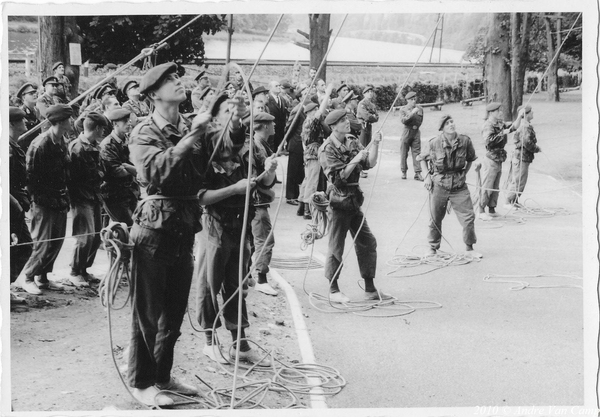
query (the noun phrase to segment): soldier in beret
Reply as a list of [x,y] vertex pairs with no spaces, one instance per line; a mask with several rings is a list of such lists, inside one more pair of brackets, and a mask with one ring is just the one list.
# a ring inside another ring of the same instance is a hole
[[71,127],[71,118],[74,110],[69,106],[63,104],[51,105],[47,110],[46,116],[51,125],[49,129],[36,138],[31,144],[26,155],[28,180],[28,189],[33,202],[31,209],[31,233],[34,243],[32,254],[24,268],[25,279],[21,287],[30,294],[38,295],[42,293],[41,289],[61,290],[62,286],[56,282],[48,280],[47,274],[52,272],[54,262],[59,253],[64,241],[67,217],[70,201],[67,189],[68,167],[68,157],[65,136]]
[[[268,145],[268,137],[274,133],[275,127],[275,118],[267,113],[262,112],[255,114],[253,126],[254,130],[253,159],[253,176],[259,176],[266,172],[263,178],[258,183],[252,194],[251,201],[255,212],[251,222],[253,242],[253,260],[251,268],[252,275],[257,281],[254,289],[268,295],[277,295],[277,291],[270,286],[267,280],[267,275],[275,241],[273,233],[269,237],[272,227],[269,212],[270,204],[274,198],[274,193],[272,189],[276,181],[276,175],[277,161],[273,152]],[[249,162],[249,138],[240,152],[248,165]]]
[[[500,179],[502,172],[502,163],[507,159],[507,154],[504,148],[507,142],[507,135],[517,130],[521,122],[524,111],[522,108],[518,116],[514,123],[505,123],[502,119],[500,114],[501,108],[501,103],[491,102],[486,107],[486,116],[482,131],[483,140],[487,151],[482,163],[481,196],[479,203],[479,211],[478,215],[481,220],[491,220],[491,216],[498,216],[495,210],[499,194]],[[487,205],[489,214],[484,212]]]
[[140,96],[139,83],[134,80],[130,80],[122,88],[123,93],[128,97],[127,101],[123,103],[122,107],[131,112],[130,118],[132,126],[133,127],[150,114],[150,109],[148,105],[145,101],[140,100]]
[[[240,352],[240,359],[263,366],[270,366],[270,360],[252,349],[246,339],[245,330],[249,325],[245,297],[241,294],[248,288],[246,283],[239,289],[239,252],[243,254],[242,275],[246,276],[249,270],[251,230],[243,230],[244,214],[246,207],[245,195],[247,186],[254,190],[257,184],[256,178],[248,178],[247,160],[239,154],[245,143],[245,128],[241,120],[246,111],[241,96],[229,102],[225,93],[220,93],[214,103],[214,111],[218,129],[214,132],[220,134],[222,129],[226,129],[226,137],[218,148],[209,164],[217,143],[216,137],[206,143],[201,152],[202,159],[201,167],[205,167],[206,173],[200,193],[200,203],[206,207],[202,217],[203,227],[199,237],[197,257],[198,261],[197,274],[198,278],[197,310],[198,320],[206,335],[206,344],[202,352],[214,361],[225,362],[223,354],[213,340],[213,332],[208,330],[221,326],[217,296],[220,291],[224,303],[222,315],[226,329],[230,331],[233,340],[237,341],[238,323],[238,297],[242,296],[242,314]],[[263,186],[270,186],[274,178],[274,172],[270,172],[261,182]],[[248,208],[248,219],[254,219],[255,209],[252,205]],[[242,244],[240,240],[245,231],[245,238]],[[231,356],[236,351],[232,347]],[[228,121],[233,111],[232,119]]]
[[110,96],[115,96],[117,91],[111,84],[105,83],[96,90],[92,95],[88,96],[89,103],[83,104],[79,112],[82,114],[92,112],[101,112],[102,104],[105,97]]
[[54,72],[53,76],[57,78],[58,83],[56,95],[61,103],[67,104],[71,99],[71,83],[69,79],[65,74],[65,68],[64,63],[59,61],[54,64],[52,68]]
[[57,92],[57,88],[59,83],[56,77],[50,76],[44,80],[42,84],[44,88],[44,93],[40,96],[38,98],[36,102],[36,106],[38,109],[43,120],[47,118],[46,112],[48,108],[54,104],[58,104],[55,98]]
[[[372,128],[372,124],[379,120],[379,116],[375,105],[372,100],[373,100],[375,95],[373,87],[369,85],[363,91],[364,98],[358,104],[356,115],[362,126],[360,137],[360,142],[363,147],[365,147],[371,142]],[[366,170],[361,172],[361,177],[367,177],[367,173]]]
[[361,210],[364,197],[358,184],[361,170],[370,168],[376,165],[379,151],[379,144],[382,138],[380,134],[376,135],[369,151],[365,150],[356,138],[350,135],[350,124],[345,110],[333,110],[325,119],[325,123],[331,128],[332,133],[319,149],[319,162],[329,182],[327,193],[329,197],[331,213],[329,227],[329,242],[325,268],[325,277],[330,281],[329,298],[331,302],[344,303],[351,300],[339,290],[338,279],[341,272],[345,240],[349,230],[355,238],[355,248],[361,276],[365,282],[365,300],[378,300],[391,299],[392,297],[377,290],[374,284],[377,260],[376,241]]
[[402,175],[402,179],[407,179],[407,163],[408,151],[411,150],[414,173],[415,171],[414,180],[423,181],[421,174],[421,167],[417,157],[421,152],[421,146],[420,129],[423,119],[423,111],[422,107],[417,105],[416,92],[412,91],[406,94],[407,105],[401,107],[401,122],[404,124],[401,136],[400,153],[400,159]]
[[457,133],[454,121],[450,115],[443,115],[439,122],[439,135],[429,140],[429,146],[419,155],[418,159],[421,163],[423,171],[428,173],[424,181],[424,186],[430,193],[429,202],[430,206],[429,241],[430,248],[428,254],[433,256],[440,247],[442,236],[442,222],[446,213],[448,202],[450,202],[463,229],[463,239],[468,253],[475,257],[483,257],[480,253],[474,251],[473,246],[477,240],[474,227],[475,215],[471,198],[466,182],[466,176],[473,162],[477,157],[471,140],[468,136]]
[[205,90],[211,86],[210,82],[207,72],[203,70],[193,79],[197,82],[197,86],[192,90],[191,97],[193,107],[196,112],[200,109],[201,105],[201,100],[199,97]]
[[[10,193],[10,226],[11,242],[23,246],[10,246],[10,283],[15,282],[31,255],[32,246],[27,243],[33,242],[25,219],[25,214],[30,208],[30,199],[26,188],[27,182],[26,162],[25,153],[17,143],[17,138],[27,131],[24,120],[27,114],[17,107],[9,107],[9,171]],[[24,299],[11,292],[11,304],[24,303]]]
[[179,104],[186,99],[185,87],[177,74],[177,64],[167,63],[153,67],[143,77],[140,84],[140,93],[145,94],[154,106],[154,112],[133,129],[129,146],[130,156],[142,185],[146,186],[148,197],[143,200],[134,214],[131,238],[135,246],[132,256],[132,277],[134,289],[132,301],[132,330],[128,368],[128,378],[134,397],[146,405],[172,405],[174,400],[163,394],[158,394],[159,390],[171,390],[186,395],[197,395],[198,389],[194,386],[178,380],[171,373],[175,346],[186,309],[193,272],[193,252],[194,236],[201,228],[200,220],[201,210],[197,195],[202,186],[203,174],[207,164],[201,165],[200,152],[208,136],[212,141],[219,131],[209,136],[207,127],[211,119],[210,113],[200,113],[191,121],[181,116],[178,109]]
[[86,287],[97,279],[86,271],[92,266],[101,241],[99,233],[102,227],[101,220],[101,202],[100,189],[103,173],[100,161],[100,154],[99,141],[103,139],[107,121],[101,113],[89,112],[83,120],[83,131],[76,139],[69,143],[69,178],[68,187],[71,200],[73,223],[72,235],[77,236],[71,264],[70,282],[77,287]]
[[[37,97],[37,91],[33,84],[29,83],[25,83],[17,92],[17,97],[24,103],[19,107],[25,114],[25,118],[24,120],[27,131],[31,130],[41,122],[42,118],[39,110],[36,105]],[[24,135],[18,143],[25,152],[28,149],[29,145],[40,131],[37,131],[28,135]]]
[[130,110],[123,108],[109,111],[106,116],[112,125],[112,131],[100,144],[100,159],[104,175],[101,187],[101,193],[104,207],[112,221],[125,223],[128,227],[133,225],[132,215],[136,207],[140,193],[139,186],[136,181],[137,172],[135,167],[130,161],[128,144],[129,140],[129,135],[132,129]]
[[351,133],[354,136],[359,137],[362,129],[362,125],[356,116],[356,112],[358,104],[358,97],[353,91],[349,91],[342,99],[342,103],[345,103],[344,107],[347,113],[348,118],[350,123]]
[[344,83],[343,83],[336,89],[337,97],[343,99],[350,91],[349,87]]

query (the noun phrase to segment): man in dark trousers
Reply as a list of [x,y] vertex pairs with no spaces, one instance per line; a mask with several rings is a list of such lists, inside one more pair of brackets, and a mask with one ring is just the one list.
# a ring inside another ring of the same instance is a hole
[[402,179],[406,179],[408,170],[407,163],[408,151],[411,150],[413,164],[413,168],[415,173],[414,180],[423,181],[421,174],[421,167],[417,157],[421,152],[421,146],[420,129],[423,119],[423,109],[416,104],[417,100],[416,93],[412,91],[406,94],[407,105],[401,107],[401,120],[404,126],[401,137],[400,150],[400,158],[402,175]]
[[[367,86],[363,91],[364,98],[359,102],[356,113],[357,119],[362,123],[362,129],[360,135],[360,143],[364,148],[371,142],[372,130],[372,124],[377,122],[379,118],[376,107],[372,100],[374,99],[375,93],[372,86]],[[361,177],[367,177],[367,171],[365,170],[360,173]]]
[[34,242],[33,251],[24,269],[25,278],[21,288],[33,295],[38,295],[42,293],[41,289],[61,290],[62,286],[56,282],[48,280],[47,274],[52,272],[54,263],[62,247],[66,231],[67,214],[70,206],[70,199],[67,191],[68,165],[68,159],[67,148],[64,136],[71,128],[72,107],[63,104],[51,105],[47,110],[46,116],[51,125],[49,129],[36,138],[31,144],[27,152],[28,189],[33,201],[32,208],[31,234]]
[[287,118],[287,110],[284,101],[280,96],[281,86],[278,81],[271,81],[269,84],[269,91],[267,95],[267,100],[266,105],[268,109],[268,113],[275,117],[275,134],[269,138],[269,144],[272,150],[276,152],[284,137]]
[[[285,131],[288,136],[287,142],[287,149],[289,153],[287,169],[286,192],[286,201],[291,202],[298,201],[300,196],[299,191],[300,185],[304,179],[305,174],[304,169],[302,137],[302,127],[306,116],[304,112],[302,103],[298,103],[292,110],[288,118]],[[304,213],[304,203],[299,202],[298,215],[302,216]]]
[[[10,246],[10,283],[15,282],[32,253],[31,236],[25,218],[25,214],[30,208],[30,200],[26,187],[27,183],[26,160],[25,153],[17,143],[17,138],[26,132],[25,119],[26,115],[24,111],[16,107],[9,107],[9,176],[10,188],[10,224],[11,244],[19,244],[19,246]],[[11,304],[22,303],[26,301],[11,291],[10,296]]]
[[100,161],[100,152],[99,141],[103,139],[106,126],[106,117],[96,112],[90,112],[85,117],[83,124],[84,131],[74,140],[69,145],[69,174],[68,189],[71,200],[73,223],[73,236],[77,236],[71,264],[70,282],[77,287],[86,287],[97,279],[86,271],[93,263],[100,244],[101,216],[101,203],[100,190],[103,174]]
[[330,281],[329,301],[343,303],[351,300],[339,290],[338,281],[341,271],[345,242],[348,231],[355,237],[355,248],[361,276],[365,283],[365,299],[370,300],[390,299],[392,297],[377,290],[374,284],[377,259],[377,242],[368,225],[361,208],[364,199],[362,191],[358,184],[361,170],[376,166],[382,134],[376,135],[371,149],[367,152],[354,136],[350,135],[350,125],[345,109],[331,111],[324,121],[331,129],[332,133],[319,149],[319,161],[329,181],[328,192],[331,212],[329,228],[329,242],[325,268],[325,277]]

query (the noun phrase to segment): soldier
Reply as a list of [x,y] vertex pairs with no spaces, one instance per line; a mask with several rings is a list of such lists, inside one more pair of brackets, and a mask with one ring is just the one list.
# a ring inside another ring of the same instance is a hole
[[329,301],[343,303],[351,300],[339,290],[338,280],[342,267],[342,260],[346,236],[349,230],[355,238],[355,248],[361,276],[365,283],[365,300],[378,300],[391,299],[392,297],[377,290],[374,284],[377,259],[377,243],[361,210],[364,197],[358,184],[360,171],[376,166],[382,134],[376,136],[370,151],[366,151],[354,136],[349,135],[350,125],[345,110],[333,110],[325,119],[325,123],[331,128],[331,134],[319,149],[318,157],[329,183],[328,190],[331,211],[329,227],[329,243],[324,275],[330,281],[329,294]]
[[[242,314],[240,352],[240,359],[264,366],[270,366],[270,360],[262,357],[253,350],[246,339],[245,328],[249,327],[245,298],[241,293],[247,288],[246,284],[239,288],[239,254],[241,249],[243,255],[241,271],[244,277],[249,271],[251,231],[242,229],[246,206],[245,195],[248,184],[253,189],[256,185],[256,179],[247,179],[248,169],[245,159],[240,156],[240,152],[245,142],[245,129],[241,121],[246,109],[240,97],[232,102],[237,106],[230,110],[226,95],[221,93],[215,103],[216,118],[220,127],[214,133],[219,133],[221,129],[227,129],[227,134],[214,156],[210,165],[208,163],[215,148],[217,139],[208,140],[202,150],[202,162],[200,166],[207,168],[203,186],[199,193],[200,203],[206,207],[202,216],[203,228],[200,234],[197,256],[198,262],[197,272],[198,278],[197,308],[198,320],[206,335],[206,344],[202,352],[214,361],[225,362],[223,354],[213,342],[213,333],[210,329],[221,327],[217,297],[220,291],[223,301],[222,316],[233,340],[237,340],[238,324],[238,299],[242,296]],[[261,181],[265,186],[269,186],[274,179],[274,172],[265,176]],[[254,207],[249,206],[249,219],[254,218]],[[233,115],[228,127],[227,122],[232,111]],[[245,240],[241,243],[242,233],[245,233]]]
[[48,107],[46,116],[51,125],[49,129],[36,138],[31,144],[27,152],[27,159],[28,189],[33,201],[32,208],[31,234],[34,242],[33,251],[24,269],[25,278],[21,287],[30,294],[39,295],[43,292],[40,289],[63,290],[62,285],[48,279],[47,274],[52,272],[54,263],[63,244],[66,230],[67,213],[69,209],[70,201],[67,189],[67,172],[68,156],[64,136],[71,127],[70,119],[73,114],[73,109],[69,105],[59,104]]
[[440,246],[442,235],[442,222],[446,213],[448,202],[450,202],[463,229],[463,239],[468,253],[475,257],[482,258],[481,254],[474,251],[473,246],[477,240],[474,227],[475,215],[469,191],[465,181],[473,161],[477,158],[471,139],[467,135],[457,134],[454,121],[450,115],[443,115],[438,125],[440,133],[437,137],[430,139],[428,148],[419,155],[418,159],[421,163],[423,171],[428,173],[424,181],[424,186],[430,193],[429,202],[430,206],[429,241],[430,248],[427,255],[435,255]]
[[345,105],[344,107],[347,113],[348,118],[350,123],[351,134],[354,136],[359,137],[360,133],[362,129],[362,125],[356,116],[356,112],[358,104],[358,97],[353,91],[349,91],[342,99],[342,101]]
[[408,151],[411,150],[413,163],[413,168],[415,173],[414,180],[423,181],[420,164],[416,157],[421,153],[420,127],[423,120],[423,111],[422,107],[416,104],[417,100],[415,91],[412,91],[406,94],[407,105],[401,107],[401,121],[404,125],[401,137],[400,152],[400,158],[402,175],[402,179],[407,179],[407,163]]
[[104,98],[107,96],[115,96],[117,90],[110,84],[106,83],[101,86],[94,92],[92,101],[86,106],[84,104],[81,109],[81,114],[92,112],[100,112]]
[[193,253],[194,235],[201,229],[200,220],[201,208],[196,195],[201,187],[203,167],[198,162],[200,143],[211,115],[202,112],[191,122],[181,116],[177,106],[186,99],[185,87],[176,73],[178,67],[174,62],[154,66],[143,77],[140,84],[140,92],[147,95],[154,106],[154,112],[131,132],[130,155],[141,181],[147,185],[148,198],[141,202],[134,216],[131,238],[135,245],[132,256],[132,277],[134,289],[132,303],[132,330],[128,368],[128,379],[136,399],[150,406],[157,404],[161,406],[173,404],[173,400],[164,394],[157,395],[160,389],[171,390],[186,395],[195,395],[199,392],[195,386],[179,381],[171,375],[175,344],[181,334],[180,329],[186,309],[193,272]]
[[36,104],[42,118],[42,119],[46,119],[47,117],[46,113],[48,108],[56,103],[55,96],[57,92],[57,87],[59,83],[56,77],[50,76],[44,80],[42,84],[45,90],[43,94],[38,97]]
[[71,201],[73,222],[73,236],[77,236],[71,266],[70,282],[77,287],[86,287],[97,279],[86,271],[92,266],[100,244],[101,216],[101,203],[100,190],[103,174],[101,167],[99,142],[103,137],[106,126],[106,118],[100,114],[92,111],[85,116],[83,123],[84,130],[78,137],[69,144],[69,177],[68,188]]
[[[10,193],[10,227],[11,241],[20,246],[10,246],[10,283],[15,282],[30,257],[33,248],[29,243],[33,242],[25,219],[25,214],[30,208],[30,201],[26,187],[27,183],[26,160],[25,153],[17,143],[17,138],[26,132],[25,121],[26,113],[17,107],[9,107],[9,171]],[[25,303],[24,299],[11,292],[11,304]]]
[[[525,110],[521,109],[517,118],[514,123],[505,123],[500,117],[501,104],[493,102],[486,106],[486,119],[483,126],[482,131],[485,147],[487,151],[482,164],[481,195],[479,203],[479,218],[486,221],[497,215],[495,210],[499,194],[500,179],[502,172],[502,163],[507,159],[507,154],[504,148],[507,142],[507,135],[515,131],[520,125],[524,111]],[[489,214],[484,212],[487,205]]]
[[52,69],[57,80],[59,84],[57,88],[56,96],[58,97],[60,102],[66,104],[71,100],[71,89],[72,85],[69,79],[65,74],[65,67],[63,62],[57,62],[53,65]]
[[135,167],[130,161],[128,143],[128,137],[132,128],[130,117],[131,113],[127,108],[112,110],[106,114],[112,125],[112,132],[100,144],[100,156],[102,168],[104,174],[101,192],[104,207],[110,218],[116,222],[122,222],[129,226],[133,224],[132,215],[136,207],[140,192],[136,179],[137,172]]
[[[23,103],[20,108],[25,114],[24,122],[25,122],[26,131],[29,131],[39,124],[42,120],[40,112],[36,105],[37,97],[37,92],[35,87],[30,83],[26,83],[17,91],[17,97],[21,99]],[[24,136],[18,142],[20,147],[26,152],[30,144],[40,131],[35,132]],[[16,141],[19,138],[15,138]]]
[[338,97],[342,99],[348,94],[350,90],[347,84],[343,83],[336,89],[337,97]]
[[134,127],[144,118],[150,114],[150,109],[145,101],[140,100],[140,94],[138,81],[130,80],[122,88],[123,93],[128,97],[127,101],[123,103],[122,107],[130,111],[131,115],[130,117],[132,126]]
[[207,72],[203,70],[193,79],[197,82],[197,86],[192,90],[191,97],[193,107],[197,112],[201,106],[199,95],[211,86],[210,81]]
[[[363,91],[363,100],[359,102],[357,109],[356,115],[362,126],[361,134],[359,139],[362,146],[365,147],[370,143],[372,132],[372,124],[379,120],[379,116],[375,105],[372,101],[375,94],[372,86],[368,85]],[[364,178],[367,177],[367,171],[363,170],[360,175]]]

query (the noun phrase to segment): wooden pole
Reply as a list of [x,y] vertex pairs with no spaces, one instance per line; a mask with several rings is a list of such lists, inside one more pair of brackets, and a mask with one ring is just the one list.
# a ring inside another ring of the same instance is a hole
[[232,42],[233,24],[233,15],[231,14],[229,15],[228,30],[228,38],[227,49],[226,64],[229,64],[231,57],[231,46]]

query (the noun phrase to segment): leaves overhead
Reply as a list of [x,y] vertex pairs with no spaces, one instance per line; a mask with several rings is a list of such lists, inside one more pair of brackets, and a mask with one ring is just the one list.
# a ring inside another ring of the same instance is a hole
[[[136,16],[77,16],[77,22],[83,35],[82,52],[85,60],[103,64],[110,63],[119,64],[127,62],[137,55],[145,48],[159,42],[196,17],[195,15],[138,15]],[[225,28],[226,23],[225,15],[203,15],[198,20],[168,40],[168,46],[160,50],[157,57],[156,63],[160,63],[179,60],[183,63],[187,63],[199,65],[203,63],[204,57],[204,47],[203,34],[213,34]]]

